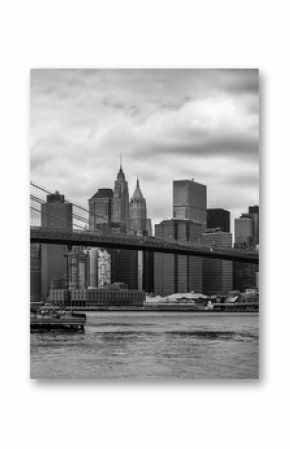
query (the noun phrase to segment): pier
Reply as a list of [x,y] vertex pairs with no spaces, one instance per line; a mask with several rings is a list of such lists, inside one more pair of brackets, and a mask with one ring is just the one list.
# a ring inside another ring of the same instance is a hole
[[68,331],[84,331],[85,321],[86,323],[86,318],[84,314],[75,314],[70,317],[61,317],[63,318],[55,317],[46,317],[48,316],[40,317],[31,317],[30,322],[30,327],[31,331],[51,331],[55,330]]

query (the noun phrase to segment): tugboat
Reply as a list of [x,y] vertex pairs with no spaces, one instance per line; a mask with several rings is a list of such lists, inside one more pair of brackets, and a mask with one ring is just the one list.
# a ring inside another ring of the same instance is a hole
[[84,327],[86,322],[86,314],[82,313],[76,313],[73,311],[67,311],[59,309],[43,307],[36,310],[31,311],[30,324],[30,328],[31,332],[61,331],[84,331]]

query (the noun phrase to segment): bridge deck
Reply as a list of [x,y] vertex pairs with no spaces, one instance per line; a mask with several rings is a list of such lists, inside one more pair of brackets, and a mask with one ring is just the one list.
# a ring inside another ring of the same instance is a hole
[[187,245],[168,241],[152,237],[140,237],[127,234],[120,234],[116,235],[110,234],[100,234],[91,232],[69,231],[61,229],[55,229],[40,227],[31,227],[30,234],[30,239],[31,243],[51,244],[59,244],[71,246],[85,246],[107,248],[115,248],[133,250],[138,250],[183,255],[211,258],[242,262],[256,264],[260,263],[257,251],[249,251],[233,249],[220,249],[204,247],[192,243]]

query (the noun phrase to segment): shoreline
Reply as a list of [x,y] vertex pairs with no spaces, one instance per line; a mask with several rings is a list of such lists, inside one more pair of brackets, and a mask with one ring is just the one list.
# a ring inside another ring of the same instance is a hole
[[242,310],[245,308],[240,308],[235,310],[231,307],[226,310],[222,309],[217,310],[211,309],[212,310],[201,309],[197,309],[193,307],[187,306],[175,307],[177,306],[151,307],[140,307],[128,306],[124,307],[120,306],[101,307],[103,306],[95,307],[90,307],[84,306],[74,307],[70,306],[65,308],[65,310],[71,310],[89,312],[152,312],[180,312],[185,313],[189,312],[202,313],[209,314],[207,313],[218,314],[229,314],[227,313],[238,314],[242,313],[249,314],[259,314],[259,310]]

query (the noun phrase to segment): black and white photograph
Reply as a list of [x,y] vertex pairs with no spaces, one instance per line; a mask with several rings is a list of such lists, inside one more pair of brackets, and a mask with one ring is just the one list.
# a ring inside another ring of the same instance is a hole
[[1,426],[0,443],[2,448],[193,449],[289,448],[289,294],[288,227],[290,212],[288,205],[289,177],[289,8],[287,0],[273,2],[194,0],[131,0],[13,1],[0,3],[1,71],[1,272]]
[[259,379],[259,69],[149,69],[35,69],[30,72],[30,373],[31,379],[126,379],[159,380],[194,379]]

